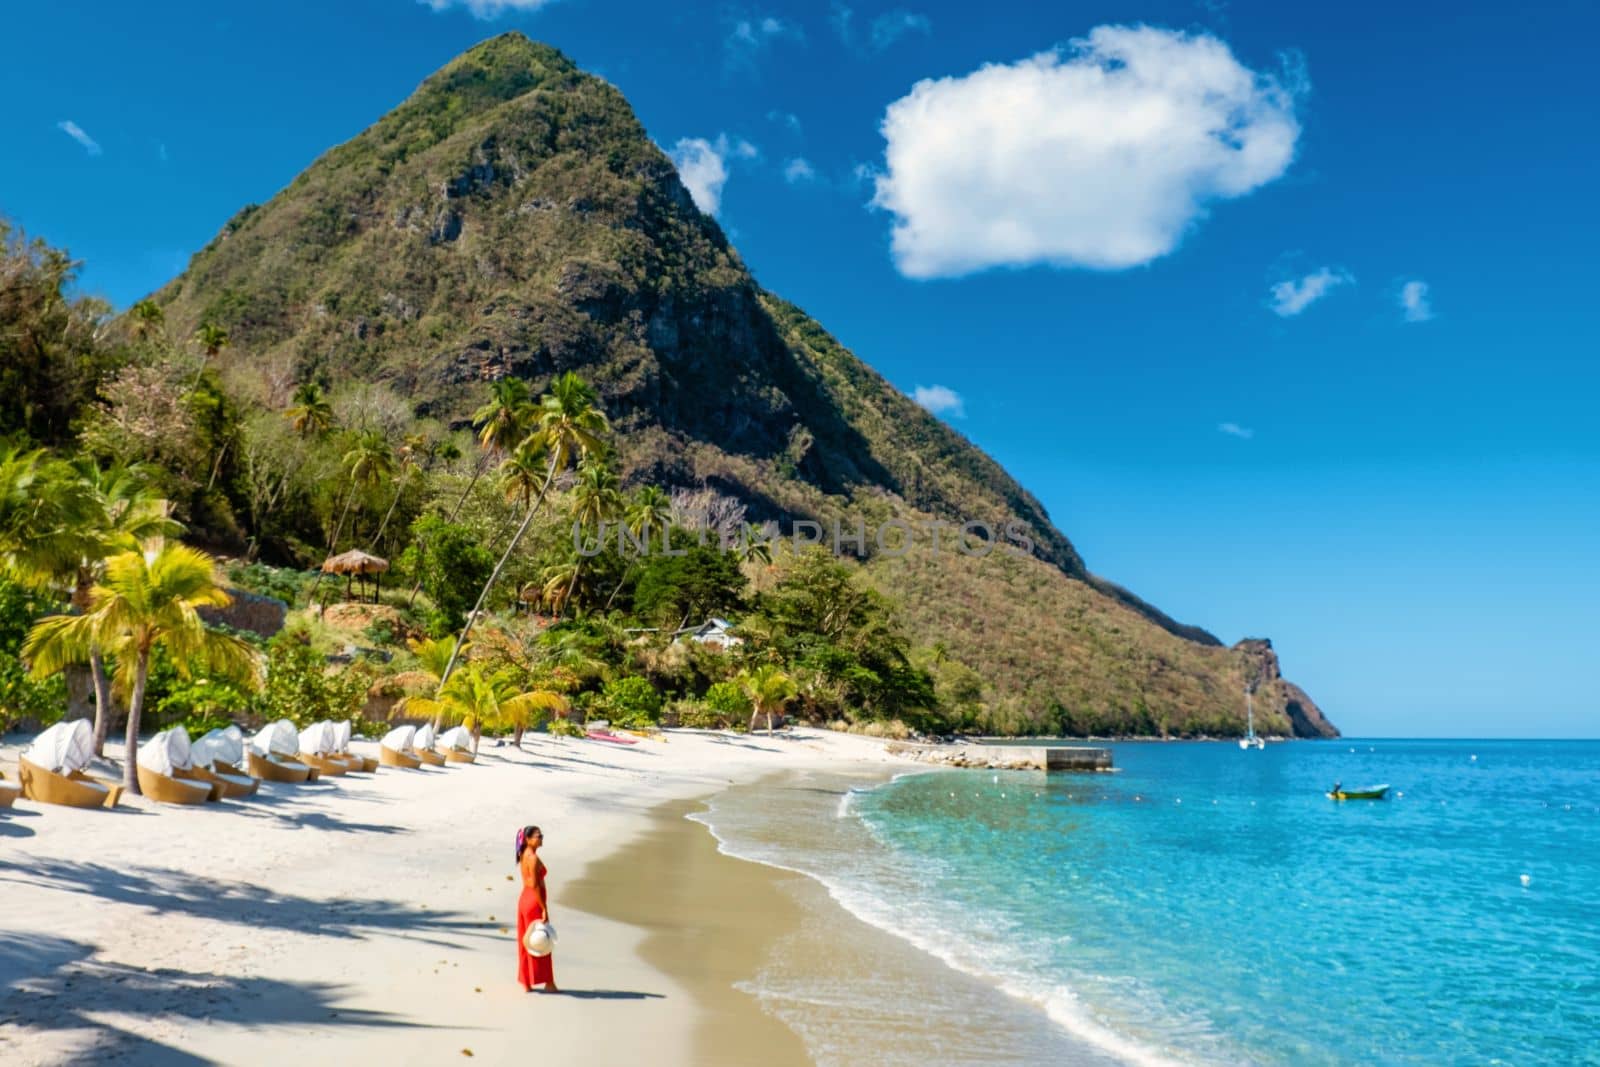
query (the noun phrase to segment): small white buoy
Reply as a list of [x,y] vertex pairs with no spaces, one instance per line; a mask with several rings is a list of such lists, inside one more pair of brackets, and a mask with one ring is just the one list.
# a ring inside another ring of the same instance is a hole
[[1527,887],[1531,884],[1531,875],[1524,873],[1520,875],[1520,881],[1523,887]]
[[949,794],[949,796],[953,798],[955,797],[955,794],[952,790]]
[[1349,750],[1350,753],[1355,753],[1356,751],[1355,747],[1350,747]]
[[1477,761],[1478,757],[1474,754],[1470,756],[1470,761],[1474,762]]
[[1218,801],[1214,798],[1212,802],[1214,806],[1218,804]]
[[1174,803],[1181,805],[1182,801],[1181,798],[1177,798]]
[[1003,800],[1006,796],[1006,795],[1003,791],[1000,795],[1000,796]]
[[1396,795],[1398,799],[1399,798],[1403,798],[1405,794],[1403,791],[1397,791]]
[[997,784],[998,780],[997,774],[992,776],[992,782]]
[[1136,802],[1142,800],[1142,797],[1140,795],[1136,795],[1134,799],[1135,799]]

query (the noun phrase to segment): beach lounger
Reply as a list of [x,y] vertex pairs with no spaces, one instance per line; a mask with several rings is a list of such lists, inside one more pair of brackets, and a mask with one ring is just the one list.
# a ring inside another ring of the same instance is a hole
[[220,799],[222,791],[211,782],[198,780],[193,773],[194,753],[187,732],[181,725],[159,732],[139,747],[136,770],[141,793],[149,799],[163,803],[196,805]]
[[333,723],[328,720],[310,725],[298,734],[298,751],[295,758],[312,767],[322,774],[330,776],[340,776],[349,772],[350,766],[343,758],[335,755],[337,748],[337,732]]
[[60,774],[34,764],[22,756],[19,760],[19,773],[23,796],[33,801],[82,808],[114,808],[122,793],[123,786],[91,777],[78,770]]
[[436,734],[430,725],[425,725],[416,729],[412,743],[411,752],[425,764],[432,766],[444,766],[447,762],[443,754],[435,749]]
[[211,768],[196,765],[191,772],[197,781],[208,782],[215,787],[213,799],[240,799],[257,794],[261,780],[250,776],[241,774],[230,765],[218,762],[214,762]]
[[263,781],[281,783],[302,783],[314,780],[315,770],[307,765],[294,759],[278,756],[262,756],[251,749],[247,754],[248,774]]
[[124,788],[118,783],[89,776],[82,770],[94,759],[92,727],[87,719],[80,719],[55,724],[38,735],[19,759],[19,773],[24,797],[41,802],[77,807],[114,807]]
[[140,764],[136,769],[141,793],[148,799],[164,803],[191,805],[200,805],[217,798],[214,794],[216,788],[212,783],[161,774]]
[[420,769],[421,761],[413,750],[413,741],[417,732],[416,728],[411,726],[401,726],[392,730],[380,741],[379,756],[380,764],[410,769]]
[[475,756],[472,750],[473,742],[472,735],[465,727],[457,726],[439,735],[435,747],[435,751],[442,753],[447,761],[461,763],[474,763]]

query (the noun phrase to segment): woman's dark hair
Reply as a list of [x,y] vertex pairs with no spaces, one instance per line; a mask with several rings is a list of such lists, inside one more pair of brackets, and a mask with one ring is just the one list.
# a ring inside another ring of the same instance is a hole
[[533,825],[528,825],[518,831],[516,842],[516,862],[520,861],[529,841],[536,835],[542,835],[540,828]]

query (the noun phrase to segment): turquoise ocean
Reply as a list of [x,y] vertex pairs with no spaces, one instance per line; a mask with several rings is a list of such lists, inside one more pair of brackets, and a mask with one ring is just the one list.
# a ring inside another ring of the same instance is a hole
[[[809,1041],[820,1062],[852,1062],[850,1028],[813,1009],[828,997],[869,1021],[880,1011],[979,1019],[972,1040],[946,1060],[1241,1064],[1600,1064],[1600,742],[1346,740],[1273,744],[1258,752],[1218,743],[1113,744],[1117,773],[1092,775],[959,771],[908,774],[883,784],[814,779],[762,798],[730,790],[702,816],[728,852],[807,874],[860,920],[943,962],[913,990],[850,973],[888,968],[882,960],[842,966],[831,990],[775,961],[754,990]],[[1388,783],[1388,800],[1334,802],[1323,794],[1336,779],[1348,788]],[[988,1005],[969,985],[1010,1006]]]

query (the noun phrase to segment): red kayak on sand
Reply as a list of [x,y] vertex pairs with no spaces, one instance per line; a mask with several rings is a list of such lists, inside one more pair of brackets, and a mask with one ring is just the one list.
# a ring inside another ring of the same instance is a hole
[[586,733],[586,736],[590,739],[628,745],[633,745],[638,743],[636,739],[632,739],[624,738],[606,731],[593,730]]

